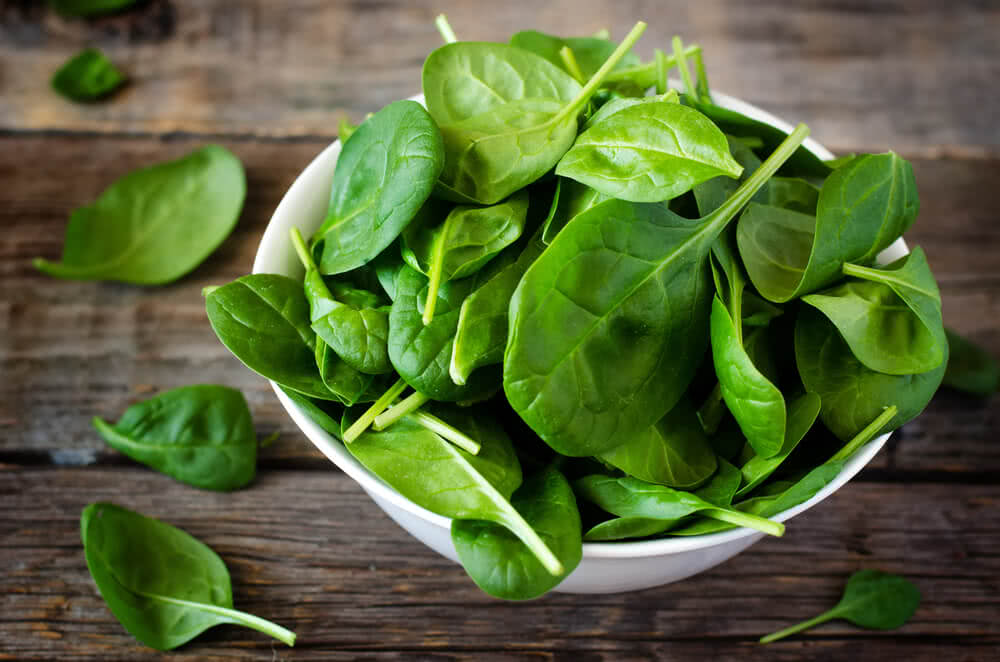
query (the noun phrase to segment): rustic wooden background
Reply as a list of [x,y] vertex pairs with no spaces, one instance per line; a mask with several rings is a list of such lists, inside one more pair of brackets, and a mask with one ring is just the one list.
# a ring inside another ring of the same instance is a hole
[[[282,412],[266,383],[243,368],[217,341],[205,318],[200,289],[246,273],[270,214],[297,173],[334,137],[339,117],[354,118],[418,91],[421,61],[440,42],[431,20],[444,9],[461,38],[500,40],[523,26],[582,35],[606,26],[619,36],[639,17],[651,24],[638,50],[646,57],[674,33],[705,45],[713,85],[795,121],[805,121],[834,152],[896,150],[914,162],[922,201],[921,217],[907,239],[924,246],[941,285],[947,322],[1000,356],[1000,221],[995,203],[1000,167],[1000,3],[970,0],[665,2],[632,0],[376,1],[152,0],[129,12],[93,20],[63,20],[38,0],[0,0],[0,496],[0,659],[120,660],[521,659],[567,660],[716,659],[821,660],[996,660],[1000,654],[1000,397],[980,402],[942,391],[921,417],[901,430],[866,470],[827,502],[792,521],[784,540],[765,540],[728,563],[687,581],[639,593],[603,596],[552,595],[532,603],[506,604],[483,596],[457,566],[436,556],[386,518],[353,483],[316,452]],[[132,168],[174,157],[208,141],[224,143],[245,162],[249,197],[235,234],[196,272],[169,287],[152,288],[52,280],[31,268],[32,256],[58,257],[67,215]],[[291,627],[300,637],[294,650],[236,627],[218,627],[174,653],[158,655],[136,643],[109,614],[86,571],[78,531],[79,511],[94,500],[111,500],[181,526],[216,548],[232,570],[236,606]],[[145,469],[106,448],[88,424],[93,414],[115,419],[128,404],[163,389],[195,382],[218,382],[244,390],[262,436],[279,430],[281,439],[263,452],[257,483],[232,495],[199,492]],[[754,643],[758,636],[833,606],[849,573],[868,566],[903,573],[923,590],[924,602],[911,623],[892,633],[862,631],[839,621],[766,649]],[[47,78],[64,59],[85,45],[98,45],[131,76],[131,85],[103,104],[74,105],[52,94]]]

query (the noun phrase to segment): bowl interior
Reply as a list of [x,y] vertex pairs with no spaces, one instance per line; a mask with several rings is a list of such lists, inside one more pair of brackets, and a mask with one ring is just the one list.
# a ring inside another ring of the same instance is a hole
[[[340,148],[340,141],[334,141],[319,154],[296,179],[279,204],[263,235],[253,267],[253,273],[274,273],[301,279],[303,271],[289,239],[290,228],[297,227],[307,238],[320,226],[326,214],[331,184]],[[444,530],[450,529],[450,520],[418,506],[396,492],[364,467],[346,450],[341,442],[320,428],[272,382],[272,387],[280,402],[296,424],[319,450],[367,491]],[[584,558],[621,558],[664,555],[721,544],[755,534],[753,530],[740,528],[713,534],[683,538],[668,538],[636,542],[584,543]],[[857,452],[846,464],[839,476],[810,499],[773,517],[776,521],[784,521],[810,508],[835,492],[867,464],[890,437],[886,434],[875,439]],[[712,91],[716,103],[788,132],[793,129],[791,125],[744,101]],[[879,255],[879,262],[891,261],[909,252],[901,238]],[[834,155],[810,137],[803,145],[822,159],[831,159]],[[422,94],[411,98],[423,103]]]

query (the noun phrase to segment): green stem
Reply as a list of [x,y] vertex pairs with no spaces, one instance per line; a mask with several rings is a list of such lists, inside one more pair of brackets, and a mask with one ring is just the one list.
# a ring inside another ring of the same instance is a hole
[[698,99],[697,91],[691,76],[687,63],[682,41],[679,36],[674,36],[672,40],[672,47],[677,66],[688,94],[694,99]]
[[445,235],[447,231],[447,221],[445,227],[436,237],[430,263],[430,270],[427,288],[427,296],[422,317],[422,321],[425,326],[429,325],[433,319],[438,295],[443,278]]
[[842,271],[845,276],[850,276],[865,280],[877,282],[882,282],[885,276],[885,271],[881,270],[848,263],[843,264]]
[[549,124],[557,124],[563,121],[567,116],[574,115],[586,104],[611,71],[618,63],[631,49],[641,36],[647,26],[646,22],[639,21],[598,70],[583,87],[575,99],[565,106],[549,120]]
[[703,511],[704,515],[710,518],[722,521],[739,526],[754,529],[773,536],[780,537],[784,534],[785,528],[783,524],[755,515],[735,510],[717,508],[714,508]]
[[581,84],[585,83],[585,78],[572,50],[569,46],[563,46],[559,52],[560,57],[567,71]]
[[410,419],[455,445],[473,455],[478,455],[482,446],[475,440],[437,417],[422,411],[416,411],[409,415]]
[[290,229],[290,237],[294,248],[300,260],[307,271],[316,270],[316,265],[304,239],[297,226]]
[[898,409],[894,404],[886,409],[867,426],[853,438],[832,457],[830,461],[835,461],[846,460],[852,455],[862,446],[867,443],[872,439],[898,414]]
[[[610,73],[605,79],[605,83],[628,81],[637,74],[655,73],[657,64],[655,60],[646,64],[620,69]],[[697,53],[701,53],[701,46],[693,45],[686,48],[683,52],[685,56],[693,56]],[[672,55],[667,55],[665,62],[667,69],[677,64],[676,58]]]
[[782,142],[757,170],[748,177],[744,182],[720,207],[701,219],[701,232],[709,235],[713,242],[728,224],[797,149],[809,134],[807,125],[799,124]]
[[443,39],[447,43],[453,43],[457,41],[457,38],[449,23],[445,14],[439,14],[435,20],[435,24],[439,31]]
[[290,646],[294,646],[297,634],[285,628],[267,620],[241,611],[212,604],[185,600],[157,594],[134,591],[137,595],[152,600],[189,608],[223,617],[227,622],[242,625],[268,635]]
[[823,623],[833,619],[837,617],[835,610],[831,610],[815,617],[784,629],[778,631],[761,638],[758,643],[766,644],[781,639]]
[[345,443],[351,443],[365,431],[372,424],[376,417],[384,411],[405,389],[407,385],[403,379],[399,379],[362,414],[343,434],[343,439]]
[[667,59],[665,54],[661,49],[657,48],[654,52],[655,63],[656,67],[656,90],[658,95],[662,95],[666,93],[667,89]]
[[697,82],[696,87],[698,91],[700,100],[704,103],[713,103],[704,62],[702,51],[699,49],[693,56],[697,77]]
[[431,399],[429,397],[419,392],[414,393],[376,416],[373,421],[373,426],[375,430],[380,431],[388,427],[404,416],[413,412]]

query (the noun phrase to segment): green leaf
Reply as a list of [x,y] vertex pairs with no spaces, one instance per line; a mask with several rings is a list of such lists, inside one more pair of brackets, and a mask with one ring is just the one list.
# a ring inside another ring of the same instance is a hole
[[743,465],[740,470],[742,477],[743,485],[736,494],[736,498],[744,497],[755,489],[777,469],[798,445],[814,423],[821,409],[821,399],[814,393],[806,393],[791,401],[787,409],[787,419],[784,431],[784,441],[778,453],[769,457],[756,455]]
[[946,386],[975,395],[988,396],[996,392],[1000,386],[1000,366],[995,358],[985,350],[950,329],[945,328],[950,354],[943,382]]
[[66,98],[76,101],[92,101],[108,95],[123,84],[126,78],[100,50],[88,48],[75,55],[56,71],[51,80],[51,84],[54,90]]
[[702,484],[717,471],[716,456],[706,437],[693,407],[687,398],[682,398],[666,415],[653,425],[610,451],[600,454],[599,459],[622,470],[629,475],[651,483],[661,484],[680,489],[692,489]]
[[[732,158],[743,168],[738,178],[726,175],[711,178],[694,186],[692,190],[698,206],[698,213],[703,216],[709,214],[723,204],[751,174],[760,167],[761,161],[752,150],[741,141],[730,136],[725,136]],[[766,202],[769,198],[772,178],[768,183],[759,190],[752,200],[758,202]]]
[[226,566],[214,551],[187,533],[165,523],[108,503],[94,503],[85,508],[81,516],[81,535],[88,569],[111,612],[130,634],[142,643],[158,650],[170,650],[187,642],[209,628],[221,624],[235,624],[262,632],[292,646],[296,640],[293,632],[253,615],[234,610],[230,578]]
[[899,628],[911,618],[921,602],[921,592],[911,583],[903,577],[875,570],[861,570],[853,574],[848,581],[843,596],[836,606],[820,615],[761,638],[759,643],[769,643],[835,619],[844,619],[855,625],[869,629],[888,630]]
[[495,597],[511,600],[525,600],[539,597],[559,584],[579,563],[582,557],[582,545],[580,516],[570,484],[557,470],[549,468],[529,478],[512,496],[510,503],[546,544],[562,565],[562,572],[554,576],[545,568],[525,543],[507,528],[489,521],[458,519],[452,521],[451,536],[460,561],[468,574],[482,590]]
[[922,249],[917,246],[911,253],[885,267],[876,269],[849,264],[844,267],[845,273],[855,278],[828,290],[803,297],[803,301],[817,308],[835,325],[857,359],[870,370],[893,375],[901,375],[927,372],[941,365],[947,351],[947,341],[942,321],[940,293]]
[[604,201],[610,199],[593,188],[570,179],[558,178],[559,186],[559,194],[558,203],[553,214],[544,223],[542,233],[542,240],[546,246],[552,243],[556,236],[572,219],[591,208]]
[[635,202],[659,202],[675,198],[700,183],[720,175],[739,177],[743,169],[730,155],[725,136],[704,116],[688,107],[667,101],[637,103],[618,111],[593,125],[579,136],[557,166],[555,174],[581,182],[608,196]]
[[740,254],[753,284],[765,298],[779,303],[800,297],[839,280],[844,263],[850,262],[864,264],[874,260],[877,254],[905,232],[916,217],[919,207],[912,168],[908,162],[891,153],[859,156],[835,171],[825,180],[819,195],[816,217],[781,208],[756,204],[750,204],[739,221],[737,233]]
[[360,372],[346,363],[329,345],[321,340],[315,343],[315,360],[322,381],[331,394],[335,396],[338,401],[347,406],[351,406],[359,402],[374,400],[378,393],[372,395],[372,391],[378,391],[374,376]]
[[[593,37],[573,37],[563,38],[532,30],[516,32],[509,41],[510,45],[539,55],[558,67],[567,70],[559,52],[565,47],[570,48],[582,74],[585,79],[592,76],[614,52],[618,44],[608,39]],[[613,70],[619,70],[629,67],[639,66],[640,62],[638,56],[628,53],[622,57]]]
[[887,407],[894,405],[898,407],[898,412],[886,429],[893,430],[917,416],[929,402],[942,380],[948,358],[938,367],[925,373],[906,375],[889,375],[870,370],[857,360],[835,327],[817,310],[805,306],[800,310],[795,330],[795,355],[799,374],[807,391],[814,392],[822,398],[820,417],[826,427],[842,440],[850,439],[872,421]]
[[817,211],[820,189],[804,179],[796,178],[775,177],[769,182],[767,199],[761,203],[810,215],[815,216]]
[[295,404],[314,422],[326,432],[335,438],[340,439],[342,434],[341,420],[344,408],[338,403],[326,400],[314,399],[287,388],[279,386],[284,394]]
[[413,268],[428,276],[429,280],[423,318],[425,325],[433,318],[437,294],[441,284],[457,278],[467,277],[475,273],[520,237],[524,229],[528,210],[529,198],[527,192],[522,190],[500,203],[486,207],[458,206],[451,210],[443,220],[434,219],[429,215],[420,215],[403,232],[402,254],[405,261]]
[[[808,129],[801,127],[724,205],[705,218],[689,221],[660,205],[643,205],[617,200],[606,201],[573,219],[526,272],[510,303],[511,329],[504,361],[504,389],[511,406],[534,431],[556,451],[569,456],[595,455],[612,449],[658,421],[679,399],[698,368],[705,346],[711,294],[707,260],[713,241],[804,137]],[[619,348],[630,347],[624,355]]]
[[222,146],[208,145],[178,160],[156,165],[129,173],[115,182],[90,206],[76,209],[69,220],[61,263],[38,258],[34,262],[35,267],[52,277],[80,280],[109,280],[146,285],[170,283],[193,270],[230,234],[240,214],[246,191],[244,170],[239,160]]
[[129,407],[116,424],[112,425],[95,416],[92,424],[111,447],[148,466],[177,480],[202,489],[229,491],[245,486],[253,480],[256,470],[257,440],[248,406],[242,392],[228,387],[213,385],[195,385],[173,389]]
[[363,122],[344,144],[336,165],[327,217],[312,239],[313,254],[322,274],[336,274],[351,270],[368,262],[394,241],[428,198],[444,165],[444,150],[440,133],[432,118],[421,105],[413,101],[404,100],[391,103]]
[[325,386],[315,360],[315,335],[310,327],[308,303],[302,290],[302,284],[285,276],[266,274],[251,274],[212,290],[206,295],[206,308],[210,324],[222,343],[251,370],[288,388],[309,396],[327,400],[337,398]]
[[48,5],[57,12],[67,17],[89,17],[121,10],[135,4],[140,0],[48,0]]

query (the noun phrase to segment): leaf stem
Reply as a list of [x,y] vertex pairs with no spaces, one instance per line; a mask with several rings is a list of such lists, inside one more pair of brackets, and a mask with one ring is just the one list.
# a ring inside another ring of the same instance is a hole
[[703,52],[699,49],[693,56],[697,77],[697,81],[696,88],[698,92],[700,100],[704,103],[713,103],[704,63]]
[[823,623],[833,619],[837,617],[835,610],[831,610],[815,617],[765,636],[760,639],[758,643],[765,644],[781,639]]
[[844,263],[842,270],[844,275],[872,281],[880,283],[885,274],[884,270],[875,269],[849,263]]
[[275,638],[290,646],[294,646],[296,634],[290,630],[265,619],[241,611],[212,604],[185,600],[163,595],[143,592],[132,589],[134,593],[148,599],[190,608],[223,617],[230,623],[242,625],[266,634]]
[[447,43],[453,43],[457,41],[457,38],[449,23],[445,14],[439,14],[435,19],[435,24],[439,31],[443,39]]
[[431,399],[428,396],[416,391],[414,393],[376,416],[373,421],[373,426],[375,430],[380,431],[388,427],[404,416],[414,412]]
[[[657,67],[655,60],[649,63],[621,69],[609,73],[604,82],[607,83],[627,81],[637,74],[644,73],[655,73]],[[701,53],[701,47],[697,45],[691,45],[683,50],[684,56],[693,56],[697,53]],[[674,55],[667,55],[665,61],[667,69],[678,64]]]
[[448,229],[448,224],[446,219],[445,226],[436,238],[431,257],[429,278],[427,288],[427,296],[422,317],[422,321],[425,326],[429,325],[433,319],[438,295],[443,277],[445,236]]
[[665,94],[667,90],[667,60],[666,55],[661,49],[657,48],[654,52],[655,63],[656,67],[656,92],[659,96]]
[[405,389],[407,385],[403,379],[399,379],[362,414],[343,434],[343,441],[346,443],[351,443],[366,430],[371,425],[377,416],[383,412]]
[[586,80],[572,50],[569,46],[564,45],[559,52],[560,57],[567,71],[582,85]]
[[672,47],[677,66],[688,94],[694,99],[698,99],[697,91],[691,76],[687,63],[682,41],[679,36],[674,36],[672,40]]
[[832,457],[830,461],[840,461],[848,459],[851,456],[862,446],[867,443],[872,439],[895,417],[898,412],[897,406],[893,405],[885,409],[885,410],[835,454]]
[[427,429],[437,434],[449,442],[473,455],[478,455],[482,446],[475,440],[436,416],[420,411],[416,411],[408,415],[412,420]]
[[314,270],[317,268],[312,256],[309,251],[305,241],[301,233],[297,227],[290,228],[290,236],[291,240],[299,259],[307,271]]
[[705,516],[739,526],[754,529],[773,536],[780,537],[784,534],[785,528],[783,524],[763,517],[735,510],[712,508],[702,512]]

